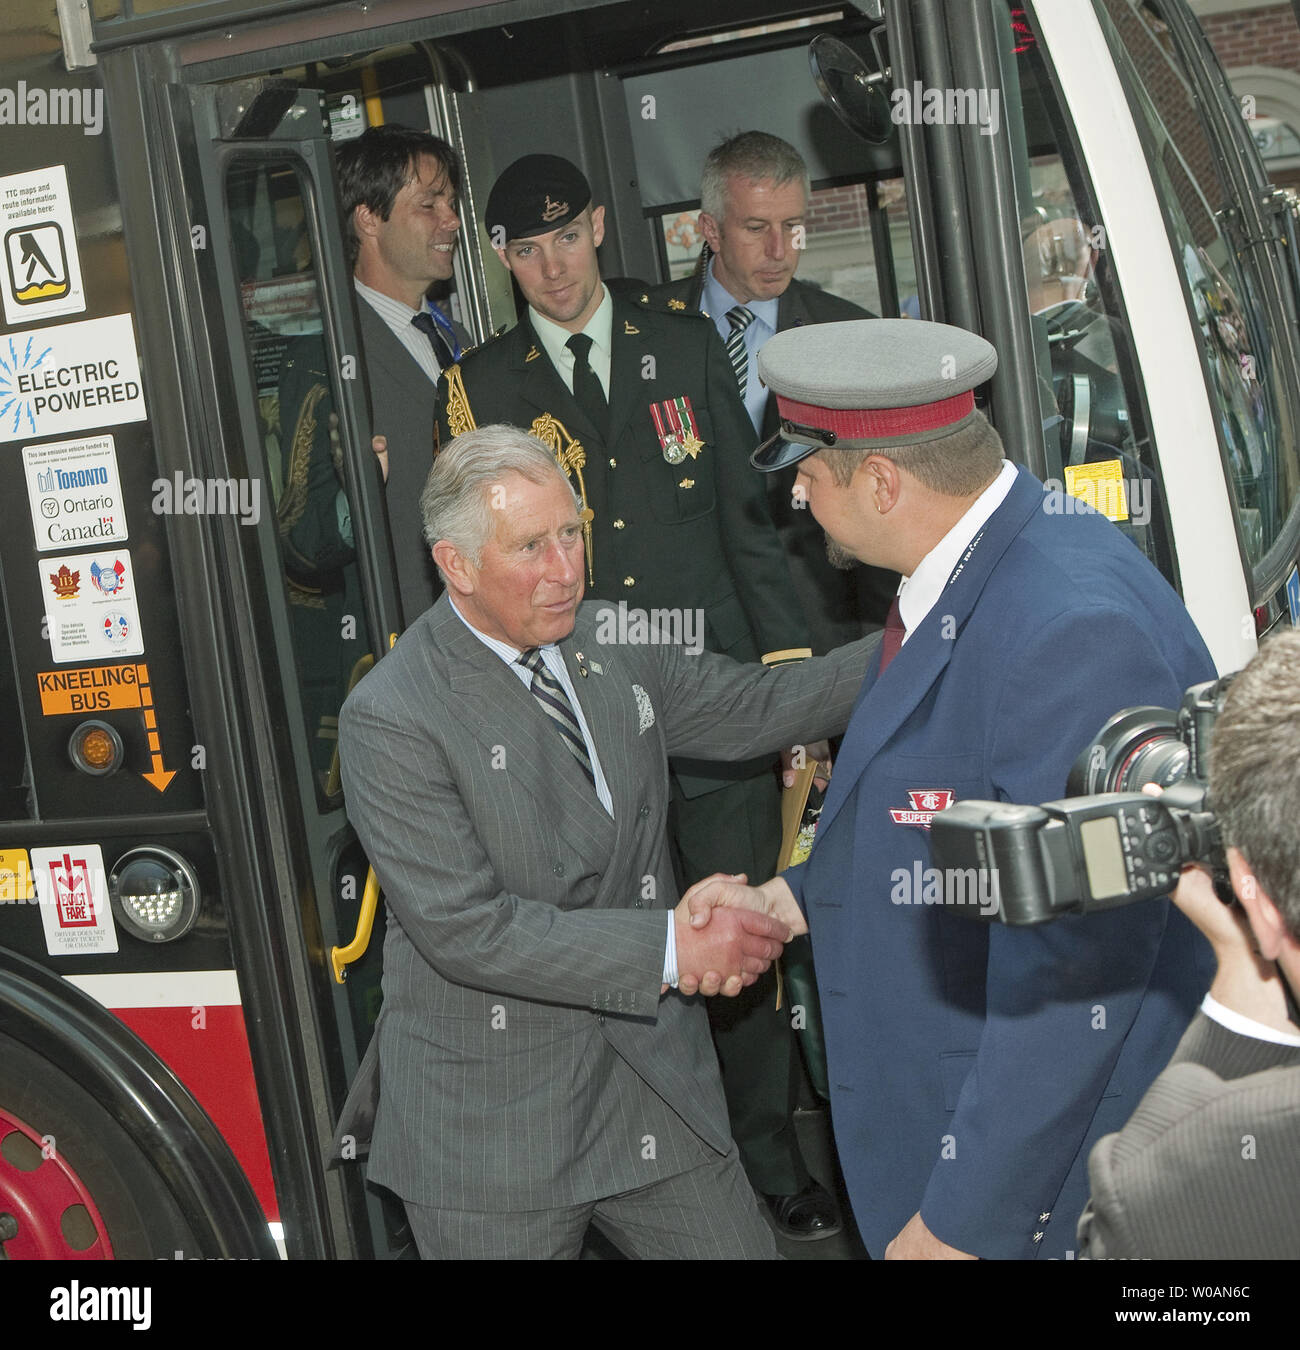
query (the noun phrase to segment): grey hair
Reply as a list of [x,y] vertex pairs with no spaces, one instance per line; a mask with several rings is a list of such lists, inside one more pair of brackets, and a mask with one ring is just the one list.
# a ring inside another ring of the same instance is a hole
[[490,498],[492,489],[507,474],[516,474],[540,486],[554,477],[571,487],[553,452],[539,439],[516,427],[498,424],[477,428],[454,438],[437,454],[419,501],[426,541],[430,546],[445,539],[478,567],[486,543],[494,529]]
[[811,190],[806,164],[795,147],[780,138],[761,131],[747,131],[732,136],[718,144],[706,158],[701,175],[701,210],[721,222],[726,214],[728,179],[732,174],[751,180],[770,180],[779,186],[797,180],[802,183],[806,197]]
[[860,464],[871,455],[879,455],[890,460],[930,490],[945,495],[964,497],[987,487],[1000,470],[1005,453],[998,433],[977,409],[954,430],[942,436],[915,444],[858,447],[834,446],[819,451],[837,485],[844,486],[850,482]]
[[1213,809],[1221,825],[1224,843],[1238,849],[1263,889],[1280,911],[1289,935],[1300,942],[1300,769],[1300,631],[1287,630],[1264,641],[1255,657],[1231,683],[1215,727],[1210,755],[1209,793]]

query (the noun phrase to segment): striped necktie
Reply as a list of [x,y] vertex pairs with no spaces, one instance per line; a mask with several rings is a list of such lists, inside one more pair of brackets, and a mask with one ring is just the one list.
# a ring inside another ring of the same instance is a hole
[[595,779],[585,740],[574,709],[562,686],[545,666],[541,650],[535,647],[522,652],[516,662],[532,673],[530,691],[542,710],[553,723],[594,789]]
[[726,316],[732,330],[726,341],[726,350],[736,376],[740,398],[744,400],[747,390],[748,378],[748,354],[745,337],[746,330],[756,317],[753,312],[743,306],[737,306],[728,311]]

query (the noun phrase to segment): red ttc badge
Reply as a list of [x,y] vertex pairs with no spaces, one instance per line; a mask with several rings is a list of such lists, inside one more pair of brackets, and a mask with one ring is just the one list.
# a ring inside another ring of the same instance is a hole
[[952,790],[925,789],[927,790],[907,790],[911,805],[910,809],[890,809],[891,819],[897,824],[909,825],[929,829],[934,814],[945,809],[953,803],[956,793]]

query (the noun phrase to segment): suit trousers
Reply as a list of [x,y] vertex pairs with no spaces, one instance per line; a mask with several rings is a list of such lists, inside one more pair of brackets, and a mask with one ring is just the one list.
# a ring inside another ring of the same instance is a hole
[[[731,1128],[747,1175],[757,1190],[774,1195],[796,1194],[808,1185],[810,1179],[799,1148],[793,1120],[803,1070],[788,1007],[776,1008],[777,983],[774,968],[734,999],[710,998],[707,1005],[719,1060]],[[669,821],[683,888],[716,871],[746,873],[754,885],[773,875],[780,846],[780,797],[774,773],[764,772],[702,796],[686,799],[673,778]]]
[[578,1259],[589,1225],[593,1225],[630,1259],[757,1260],[779,1259],[773,1236],[733,1148],[728,1154],[677,1175],[627,1193],[571,1206],[525,1212],[491,1213],[438,1209],[404,1202],[421,1259],[522,1259],[545,1260]]

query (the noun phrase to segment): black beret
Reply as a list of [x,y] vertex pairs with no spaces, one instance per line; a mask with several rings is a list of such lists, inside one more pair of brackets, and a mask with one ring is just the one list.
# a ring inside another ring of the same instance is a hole
[[512,239],[526,238],[550,232],[571,222],[591,203],[592,195],[588,180],[575,165],[560,156],[533,154],[518,159],[502,172],[490,192],[483,221],[494,246],[499,246]]

